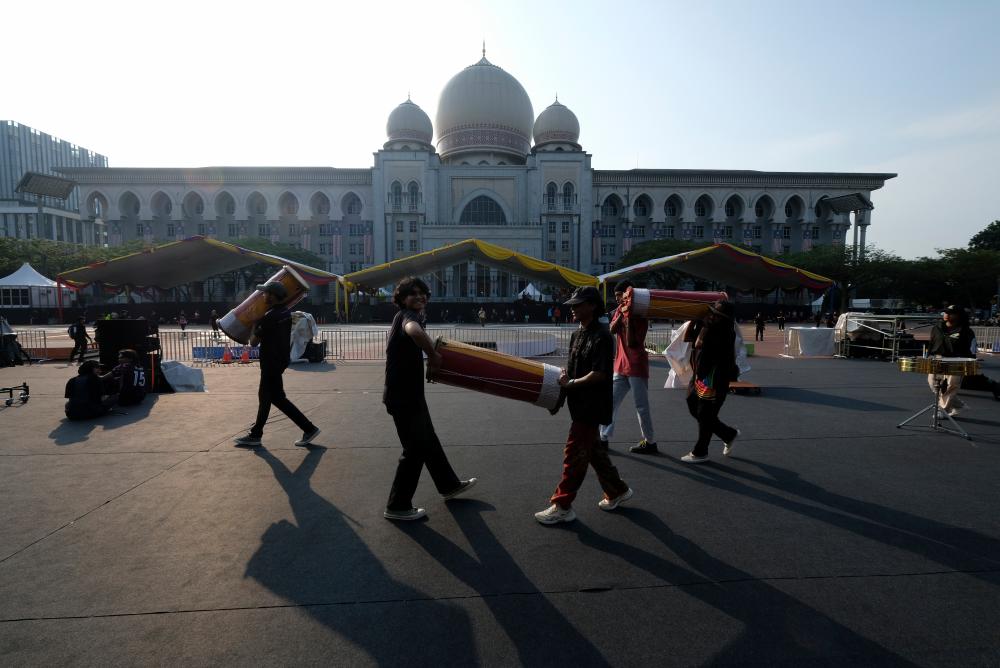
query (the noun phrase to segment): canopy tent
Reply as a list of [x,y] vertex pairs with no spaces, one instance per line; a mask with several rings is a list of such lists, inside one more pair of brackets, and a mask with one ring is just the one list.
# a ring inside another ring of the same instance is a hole
[[78,289],[94,282],[112,286],[147,287],[167,289],[259,263],[277,266],[290,265],[308,282],[317,285],[325,285],[340,279],[337,275],[277,256],[248,249],[232,244],[199,236],[194,236],[183,240],[149,248],[139,252],[64,272],[56,278],[61,283]]
[[694,250],[651,260],[600,275],[598,279],[602,284],[613,283],[635,275],[660,269],[674,269],[696,277],[744,290],[756,289],[763,290],[772,290],[776,288],[791,290],[803,287],[813,290],[825,290],[833,285],[833,280],[726,243],[721,243]]
[[[25,262],[20,268],[11,274],[0,279],[0,306],[4,307],[37,308],[53,307],[57,305],[58,299],[56,293],[57,283],[36,271],[29,263]],[[70,296],[67,291],[66,298]]]
[[392,284],[407,276],[429,274],[438,269],[473,260],[488,266],[536,281],[570,287],[597,285],[597,278],[553,263],[540,260],[512,250],[476,239],[468,239],[459,242],[345,275],[343,280],[350,285],[373,289]]
[[530,282],[519,294],[520,297],[526,297],[536,301],[543,298],[543,294]]

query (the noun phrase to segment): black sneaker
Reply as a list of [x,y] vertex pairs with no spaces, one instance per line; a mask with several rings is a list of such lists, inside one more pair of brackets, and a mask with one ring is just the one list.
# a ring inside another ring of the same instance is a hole
[[237,447],[259,447],[262,445],[261,441],[261,437],[250,434],[245,435],[245,436],[234,439],[234,442]]
[[396,521],[409,521],[418,520],[426,516],[426,511],[422,508],[411,508],[407,510],[393,510],[386,508],[383,514],[385,519]]
[[644,439],[636,445],[630,448],[630,452],[638,454],[658,454],[658,448],[656,443],[650,443]]
[[452,499],[462,494],[474,486],[477,482],[477,478],[473,477],[465,481],[460,481],[460,485],[454,490],[446,494],[442,495],[445,501]]
[[317,427],[314,426],[312,430],[308,432],[304,432],[303,437],[299,440],[293,443],[295,446],[306,447],[319,435],[321,430]]

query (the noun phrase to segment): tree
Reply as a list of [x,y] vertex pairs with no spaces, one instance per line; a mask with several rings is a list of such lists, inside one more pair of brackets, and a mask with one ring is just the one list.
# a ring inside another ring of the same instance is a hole
[[267,239],[258,237],[240,240],[238,245],[248,249],[274,255],[318,269],[326,270],[327,262],[320,256],[310,251],[286,243],[274,243]]
[[900,282],[900,276],[906,261],[893,254],[869,245],[862,260],[855,260],[851,248],[841,245],[824,245],[815,247],[807,251],[785,255],[780,258],[782,262],[822,275],[834,280],[841,286],[840,297],[840,304],[832,306],[842,311],[847,310],[853,292],[855,298],[864,294],[890,297]]
[[108,260],[139,251],[145,246],[139,241],[113,248],[106,248],[95,246],[87,246],[57,242],[40,239],[22,239],[2,238],[0,242],[0,276],[6,275],[18,269],[24,262],[28,262],[38,271],[49,278],[53,278],[60,273],[96,262]]
[[982,230],[973,236],[968,245],[969,249],[976,250],[985,250],[1000,251],[1000,220],[995,220]]

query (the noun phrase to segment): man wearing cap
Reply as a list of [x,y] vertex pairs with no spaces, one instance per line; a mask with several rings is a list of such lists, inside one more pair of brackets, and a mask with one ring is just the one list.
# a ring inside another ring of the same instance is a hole
[[713,435],[718,436],[724,443],[723,455],[730,455],[735,441],[741,431],[722,422],[718,417],[721,408],[729,392],[729,383],[738,378],[739,370],[736,363],[734,317],[736,309],[731,302],[723,300],[710,306],[710,312],[703,321],[693,322],[688,328],[685,340],[692,343],[692,368],[694,372],[688,391],[687,402],[690,414],[698,421],[698,439],[691,452],[681,457],[682,462],[695,464],[707,461],[708,446]]
[[264,427],[272,405],[278,408],[303,431],[303,437],[293,444],[306,447],[321,432],[286,396],[283,388],[282,375],[290,361],[291,312],[283,306],[288,297],[286,287],[277,281],[255,286],[264,294],[268,310],[255,326],[249,345],[260,344],[259,359],[261,376],[258,395],[259,405],[256,421],[246,436],[234,440],[238,447],[260,447]]
[[[610,328],[616,343],[613,374],[613,405],[612,422],[601,427],[600,438],[605,445],[613,435],[618,410],[626,395],[632,390],[642,438],[637,445],[630,447],[631,452],[641,454],[654,454],[658,451],[653,428],[648,396],[649,360],[645,347],[645,340],[648,328],[648,320],[633,313],[626,315],[618,305],[612,317]],[[622,304],[627,289],[635,287],[626,279],[615,286],[614,293],[617,303]]]
[[622,479],[610,459],[607,443],[600,440],[600,425],[610,423],[612,418],[612,385],[614,344],[610,333],[597,319],[604,311],[603,302],[596,288],[588,286],[577,289],[565,305],[569,306],[580,326],[571,337],[568,364],[558,380],[570,410],[572,421],[565,449],[562,477],[551,499],[550,507],[535,514],[536,521],[547,525],[576,520],[572,503],[585,478],[588,465],[593,467],[605,495],[598,504],[600,509],[610,511],[632,498],[634,492]]
[[[942,314],[942,321],[933,327],[931,333],[929,351],[931,355],[942,357],[975,358],[979,352],[974,332],[968,325],[968,315],[964,309],[954,305],[949,305]],[[954,417],[966,405],[956,396],[961,386],[963,376],[957,375],[928,374],[928,382],[931,389],[936,393],[939,385],[943,387],[939,401],[939,408]]]

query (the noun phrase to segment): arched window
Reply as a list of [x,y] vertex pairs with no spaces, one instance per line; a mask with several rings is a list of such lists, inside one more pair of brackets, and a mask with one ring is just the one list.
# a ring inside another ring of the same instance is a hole
[[345,215],[360,215],[362,210],[362,204],[360,198],[355,193],[351,192],[344,197],[342,204],[342,210]]
[[566,210],[572,210],[573,206],[575,203],[575,190],[572,183],[567,182],[563,188],[563,208]]
[[399,209],[402,204],[402,186],[398,181],[394,181],[390,187],[390,203],[393,209]]
[[784,208],[786,219],[796,220],[802,217],[802,213],[804,209],[802,202],[797,196],[792,196],[786,203]]
[[119,208],[120,214],[124,217],[138,217],[140,209],[140,204],[138,198],[131,192],[125,192],[119,199]]
[[602,218],[614,218],[620,216],[621,206],[621,200],[615,195],[610,195],[604,202],[601,208],[601,212]]
[[415,209],[418,206],[420,198],[419,184],[415,181],[411,181],[408,185],[408,193],[409,205],[411,209]]
[[281,197],[279,200],[279,209],[282,216],[290,216],[297,215],[299,206],[298,200],[292,193],[286,192]]
[[99,192],[94,192],[88,196],[86,204],[87,211],[90,218],[99,218],[103,219],[107,213],[108,209],[108,202],[105,196]]
[[645,195],[638,197],[633,205],[633,213],[636,218],[644,218],[649,216],[651,209],[651,203]]
[[466,205],[462,212],[459,223],[463,225],[507,225],[506,217],[502,208],[494,199],[484,195],[475,198]]
[[667,218],[675,218],[679,216],[682,210],[682,203],[680,199],[677,195],[671,195],[667,200],[664,206],[664,212]]
[[740,215],[742,211],[742,207],[738,198],[734,195],[727,200],[725,206],[725,215],[727,219],[733,219]]
[[774,205],[770,198],[765,195],[760,198],[756,203],[754,209],[755,217],[758,219],[762,219],[766,220],[771,218],[774,209]]
[[696,201],[694,209],[695,217],[698,218],[705,218],[711,216],[713,207],[710,199],[707,195],[703,195]]
[[220,216],[227,215],[233,215],[235,212],[235,201],[231,195],[227,192],[222,192],[216,197],[215,204],[216,213]]
[[258,192],[253,192],[247,200],[248,213],[251,215],[262,216],[266,214],[267,210],[267,200]]
[[555,183],[551,182],[546,186],[546,202],[548,209],[552,210],[556,208],[556,200],[558,189]]
[[156,193],[155,193],[151,200],[151,207],[154,218],[168,218],[172,212],[172,203],[169,197],[161,191]]
[[330,211],[330,200],[324,193],[318,192],[311,198],[310,207],[313,216],[327,216]]
[[185,218],[192,219],[203,214],[204,210],[204,204],[200,195],[194,192],[190,192],[185,197],[183,201],[182,208]]

